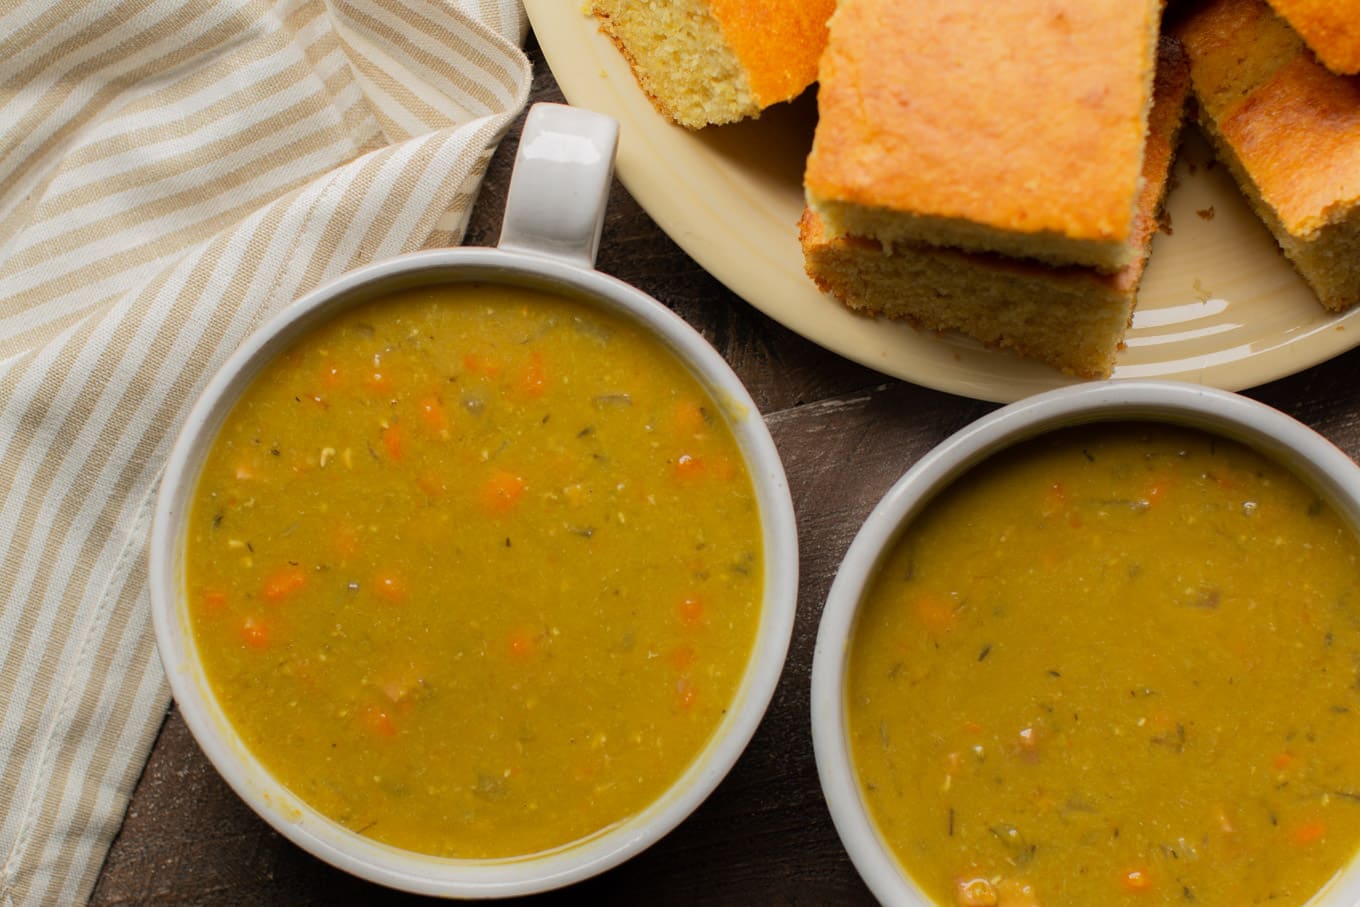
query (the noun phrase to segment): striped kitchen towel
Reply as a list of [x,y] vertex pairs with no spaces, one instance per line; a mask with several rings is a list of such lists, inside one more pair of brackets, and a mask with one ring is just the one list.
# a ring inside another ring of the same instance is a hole
[[531,73],[519,46],[527,26],[517,0],[0,0],[0,905],[86,901],[169,702],[149,623],[145,565],[149,513],[164,456],[198,389],[252,328],[316,284],[372,259],[458,241],[490,150],[526,100]]

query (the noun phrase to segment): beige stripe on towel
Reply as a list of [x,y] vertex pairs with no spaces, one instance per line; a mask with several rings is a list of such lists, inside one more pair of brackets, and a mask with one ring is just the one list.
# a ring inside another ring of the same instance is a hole
[[128,0],[108,5],[45,0],[0,10],[0,905],[86,901],[169,701],[150,632],[144,567],[150,508],[165,453],[198,388],[252,328],[304,291],[363,262],[458,239],[489,151],[526,99],[530,74],[522,52],[525,19],[515,0]]

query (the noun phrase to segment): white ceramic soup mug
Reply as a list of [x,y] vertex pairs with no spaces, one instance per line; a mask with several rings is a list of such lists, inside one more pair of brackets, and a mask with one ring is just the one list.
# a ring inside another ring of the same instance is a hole
[[[1099,422],[1151,422],[1190,427],[1242,443],[1293,472],[1328,502],[1353,529],[1360,530],[1360,467],[1325,438],[1285,414],[1243,396],[1195,385],[1171,382],[1114,381],[1075,385],[1031,397],[1000,409],[962,429],[929,452],[894,484],[862,525],[840,565],[821,615],[812,668],[811,715],[815,755],[822,789],[839,836],[862,878],[881,903],[903,907],[938,907],[901,866],[879,832],[864,799],[851,755],[846,704],[846,685],[850,643],[862,600],[901,532],[936,496],[986,459],[1024,441],[1066,427]],[[1360,857],[1309,902],[1310,907],[1354,907],[1360,903]]]
[[[416,253],[364,266],[304,296],[247,340],[208,384],[173,447],[159,494],[151,539],[150,579],[153,620],[159,649],[180,713],[206,755],[239,796],[280,833],[315,856],[362,878],[405,891],[450,897],[501,897],[547,890],[592,876],[644,850],[681,822],[712,792],[743,752],[766,709],[784,664],[794,620],[797,584],[797,545],[792,506],[781,461],[753,400],[721,356],[689,325],[650,296],[594,269],[619,127],[611,118],[564,106],[539,104],[531,110],[523,130],[498,248],[459,248]],[[185,522],[205,456],[230,409],[260,369],[311,328],[349,308],[394,291],[424,285],[466,282],[493,283],[531,287],[591,305],[640,326],[670,350],[724,409],[750,474],[758,506],[765,574],[759,625],[736,697],[715,733],[673,786],[641,812],[581,842],[541,854],[496,860],[444,859],[401,850],[357,834],[323,816],[273,778],[243,744],[208,686],[188,621],[184,591]]]

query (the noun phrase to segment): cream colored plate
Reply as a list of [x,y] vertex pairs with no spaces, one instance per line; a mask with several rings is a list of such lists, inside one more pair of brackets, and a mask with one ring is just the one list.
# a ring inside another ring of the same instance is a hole
[[[796,227],[803,206],[801,175],[815,120],[815,106],[810,97],[767,111],[761,120],[692,132],[666,122],[639,90],[623,58],[581,10],[581,0],[525,0],[529,18],[554,75],[570,103],[614,116],[622,123],[617,173],[641,206],[689,255],[741,297],[790,329],[854,361],[914,383],[978,399],[1006,402],[1071,381],[1053,370],[957,336],[918,332],[907,326],[854,315],[816,289],[804,274]],[[1173,234],[1156,236],[1135,316],[1114,377],[1179,379],[1238,391],[1301,370],[1360,344],[1360,308],[1342,316],[1328,315],[1288,263],[1221,167],[1205,166],[1211,156],[1191,128],[1175,169],[1176,182],[1168,200]]]

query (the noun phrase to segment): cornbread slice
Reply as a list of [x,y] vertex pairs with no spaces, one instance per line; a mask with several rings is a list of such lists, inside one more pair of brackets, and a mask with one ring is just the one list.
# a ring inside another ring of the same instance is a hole
[[1269,0],[1276,13],[1289,22],[1324,65],[1337,74],[1360,74],[1360,0]]
[[638,82],[660,112],[676,123],[693,129],[757,116],[768,106],[794,98],[817,79],[818,61],[826,42],[828,20],[836,0],[592,0],[591,13],[628,61]]
[[1188,92],[1187,62],[1174,41],[1164,38],[1159,58],[1155,103],[1151,111],[1137,211],[1128,240],[1131,262],[1113,275],[1078,266],[1055,267],[1002,256],[905,242],[885,248],[878,240],[830,234],[816,211],[805,210],[800,231],[807,272],[820,287],[854,310],[907,320],[918,328],[941,331],[957,330],[995,347],[1008,348],[1079,377],[1096,378],[1109,376],[1129,323],[1165,189]]
[[1239,185],[1290,260],[1327,309],[1338,311],[1360,302],[1360,76],[1338,76],[1321,65],[1294,31],[1262,0],[1213,0],[1177,26],[1190,60],[1192,90],[1198,102],[1199,121]]
[[819,120],[804,178],[808,202],[833,235],[858,235],[888,242],[913,241],[1117,270],[1138,257],[1129,243],[1138,193],[1161,12],[1161,0],[958,0],[948,3],[916,3],[897,0],[842,0],[830,22],[828,43],[819,74]]

